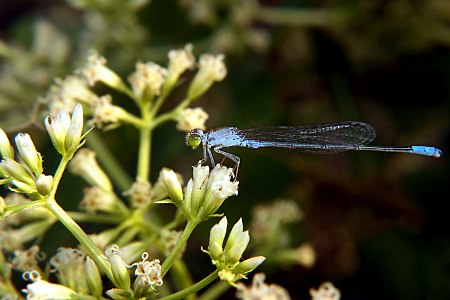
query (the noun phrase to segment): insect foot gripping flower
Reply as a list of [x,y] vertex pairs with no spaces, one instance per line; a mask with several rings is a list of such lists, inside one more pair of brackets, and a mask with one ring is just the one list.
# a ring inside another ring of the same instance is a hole
[[220,222],[211,228],[208,250],[204,250],[204,252],[209,254],[213,263],[219,271],[219,277],[233,286],[238,279],[246,278],[245,274],[250,272],[262,263],[266,259],[261,256],[255,257],[239,262],[245,249],[246,249],[250,239],[248,231],[243,231],[243,225],[241,219],[233,226],[224,248],[223,245],[227,228],[227,221],[226,217],[223,217]]
[[182,208],[186,213],[188,218],[195,219],[199,221],[204,220],[215,214],[215,213],[225,200],[229,197],[238,194],[238,181],[233,181],[233,169],[218,164],[210,173],[208,166],[197,166],[193,167],[193,178],[189,180],[185,190],[184,199],[182,203]]
[[310,290],[310,295],[312,296],[312,300],[339,300],[340,298],[340,293],[339,289],[335,288],[333,284],[329,282],[325,282],[321,284],[321,286],[317,289],[319,290],[311,289]]
[[48,133],[56,150],[62,155],[70,154],[71,155],[82,145],[83,115],[83,110],[81,105],[77,104],[74,109],[71,118],[66,111],[61,111],[55,116],[48,116],[45,120],[45,125]]
[[247,287],[242,283],[237,283],[236,286],[237,291],[236,296],[239,299],[247,300],[254,299],[262,299],[285,300],[289,300],[291,299],[287,291],[282,287],[278,285],[274,284],[269,284],[271,285],[265,283],[265,276],[262,272],[254,275],[251,286]]

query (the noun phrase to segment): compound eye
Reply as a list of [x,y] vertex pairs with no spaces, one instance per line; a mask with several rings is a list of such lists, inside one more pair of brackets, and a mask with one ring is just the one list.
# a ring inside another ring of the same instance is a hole
[[188,133],[186,140],[187,147],[188,146],[192,148],[192,149],[196,149],[201,143],[201,137],[198,133],[194,133],[190,132],[192,133]]

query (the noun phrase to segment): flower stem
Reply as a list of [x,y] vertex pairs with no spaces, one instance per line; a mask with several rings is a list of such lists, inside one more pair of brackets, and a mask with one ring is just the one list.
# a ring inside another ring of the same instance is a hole
[[114,283],[114,278],[112,273],[111,268],[106,258],[101,251],[93,242],[74,220],[65,212],[53,198],[49,198],[47,204],[49,209],[58,219],[74,236],[80,243],[84,248],[89,256],[93,259],[102,271],[107,275],[110,280]]
[[148,181],[150,176],[151,150],[152,132],[152,128],[148,125],[152,123],[152,118],[149,111],[150,109],[150,102],[143,102],[140,107],[142,120],[145,126],[139,128],[140,132],[140,139],[138,159],[138,164],[137,179],[143,181]]
[[219,281],[215,283],[210,287],[203,293],[201,295],[197,300],[201,300],[216,299],[224,293],[230,288],[230,286],[227,282],[223,281]]
[[33,201],[15,205],[7,206],[6,207],[4,211],[1,215],[3,218],[7,216],[23,210],[30,209],[34,209],[40,207],[46,207],[46,201],[45,199],[41,199],[39,200],[35,200]]
[[54,176],[54,184],[52,190],[48,196],[46,197],[47,207],[64,226],[71,232],[84,248],[89,256],[94,260],[99,267],[108,277],[113,283],[115,283],[111,268],[106,258],[101,251],[74,220],[63,210],[56,201],[55,198],[56,191],[65,169],[68,163],[73,156],[74,153],[68,153],[63,156],[57,169]]
[[218,278],[218,269],[200,281],[193,285],[187,288],[170,295],[165,297],[160,298],[159,300],[171,300],[182,299],[186,297],[187,295],[191,294],[200,290]]
[[175,120],[180,111],[187,107],[192,101],[193,100],[189,98],[185,98],[178,106],[171,111],[160,115],[154,119],[155,120],[151,123],[151,127],[154,128],[163,123],[170,120]]
[[197,221],[188,221],[184,230],[181,236],[174,247],[174,248],[167,258],[166,258],[161,267],[161,278],[163,278],[170,268],[174,262],[179,256],[180,253],[186,244],[188,239],[199,222]]

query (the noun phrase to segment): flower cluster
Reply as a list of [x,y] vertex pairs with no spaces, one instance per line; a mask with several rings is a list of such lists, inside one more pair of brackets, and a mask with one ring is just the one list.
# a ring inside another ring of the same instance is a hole
[[197,166],[193,167],[193,178],[189,180],[183,195],[182,188],[174,171],[164,171],[162,178],[172,202],[183,211],[188,219],[202,220],[206,219],[215,214],[215,213],[225,200],[231,196],[238,194],[238,181],[233,181],[233,169],[221,165],[218,165],[210,172],[209,166]]
[[[227,74],[223,55],[202,54],[197,63],[192,52],[192,45],[187,45],[182,49],[169,51],[167,68],[151,62],[137,62],[135,71],[125,80],[107,66],[107,60],[96,52],[91,52],[86,66],[64,79],[57,79],[43,101],[52,114],[45,118],[45,126],[54,147],[61,157],[58,167],[53,175],[45,175],[41,156],[28,134],[20,133],[15,138],[16,152],[4,130],[0,130],[0,184],[6,184],[15,193],[0,199],[0,295],[17,298],[20,293],[12,288],[11,269],[25,272],[23,278],[30,282],[23,291],[29,299],[100,299],[105,294],[113,299],[149,299],[162,292],[160,288],[165,281],[164,277],[170,269],[179,278],[189,278],[182,260],[187,241],[197,225],[210,218],[218,216],[217,212],[227,198],[237,195],[239,183],[232,169],[218,164],[213,168],[200,165],[193,167],[193,176],[182,189],[183,181],[180,175],[167,168],[162,169],[156,182],[150,182],[150,152],[152,131],[160,124],[167,121],[176,122],[178,130],[204,129],[208,114],[200,108],[189,108],[190,104],[205,93],[215,82],[223,80]],[[250,241],[249,231],[243,231],[243,222],[239,219],[226,239],[228,222],[224,216],[220,222],[212,227],[207,251],[216,270],[198,283],[185,282],[175,297],[184,298],[218,277],[232,286],[262,263],[266,257],[256,256],[245,260],[241,259]],[[140,133],[137,172],[134,183],[118,171],[111,177],[111,165],[105,163],[103,153],[80,148],[84,143],[84,113],[93,117],[89,122],[98,128],[111,129],[122,124],[132,124]],[[56,221],[60,221],[80,242],[78,248],[61,248],[50,258],[46,267],[42,267],[44,256],[37,245],[28,249],[24,245],[43,235]],[[56,191],[66,168],[86,181],[83,198],[78,202],[82,212],[67,212],[58,204]],[[183,73],[197,66],[198,70],[189,85],[184,99],[170,112],[158,113],[164,101],[177,86]],[[139,117],[114,104],[111,94],[97,95],[91,87],[99,82],[129,97],[138,107]],[[166,224],[154,210],[160,207],[154,203],[173,203],[178,209],[172,221]],[[112,226],[97,232],[87,235],[76,221],[85,222],[104,223]],[[110,290],[104,291],[102,275],[108,277]],[[53,273],[59,284],[48,282],[48,271]],[[159,260],[148,257],[165,257],[161,265]],[[8,262],[5,257],[9,255],[14,257]],[[174,230],[184,224],[184,230]],[[120,188],[112,185],[119,182]],[[123,198],[129,197],[128,204]]]
[[243,224],[241,219],[234,225],[224,246],[225,234],[226,236],[228,222],[226,217],[223,217],[220,222],[211,228],[208,250],[204,250],[204,252],[209,254],[213,263],[219,271],[219,277],[223,280],[233,284],[239,279],[246,278],[245,274],[252,271],[266,259],[261,256],[254,257],[240,262],[243,253],[246,249],[250,239],[248,231],[243,231]]

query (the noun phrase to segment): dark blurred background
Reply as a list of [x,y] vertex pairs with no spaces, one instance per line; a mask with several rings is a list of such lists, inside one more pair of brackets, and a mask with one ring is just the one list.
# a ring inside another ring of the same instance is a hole
[[[34,109],[37,97],[45,94],[54,77],[63,77],[81,65],[88,49],[95,48],[108,59],[108,65],[126,79],[137,61],[156,61],[164,66],[168,50],[193,42],[195,54],[207,52],[225,53],[228,76],[192,106],[201,106],[210,114],[207,127],[234,126],[243,128],[256,126],[295,125],[352,120],[368,122],[377,129],[376,145],[428,145],[440,147],[445,154],[439,159],[404,154],[353,152],[331,155],[312,155],[279,150],[231,150],[241,157],[239,197],[228,199],[222,209],[233,224],[240,216],[248,226],[252,206],[279,198],[294,199],[306,216],[294,231],[299,242],[307,241],[316,249],[317,261],[312,269],[295,266],[280,269],[269,262],[259,270],[267,273],[267,282],[280,284],[288,289],[293,299],[309,299],[308,290],[327,280],[332,281],[341,291],[343,299],[450,299],[450,246],[448,206],[449,162],[447,158],[449,134],[450,94],[450,2],[446,0],[254,1],[140,1],[76,1],[17,1],[0,0],[0,42],[14,48],[13,53],[0,49],[0,126],[13,132],[18,129],[43,135],[39,142],[49,170],[56,167],[55,155],[43,132],[26,121],[38,121]],[[176,131],[174,124],[169,122],[154,133],[152,179],[156,180],[160,167],[171,167],[189,179],[192,165],[201,158],[201,151],[192,152],[184,146],[183,133]],[[124,166],[134,166],[138,136],[132,128],[123,127],[101,135]],[[202,235],[195,240],[189,255],[197,255],[194,275],[200,279],[211,270],[210,264],[198,248],[207,242],[208,227],[204,226]],[[183,84],[163,109],[170,109],[183,95],[185,88]],[[115,95],[114,102],[133,109],[128,99]],[[76,182],[64,187],[68,190],[82,184]],[[135,167],[127,167],[131,177]],[[223,299],[231,297],[235,291],[230,291]]]

